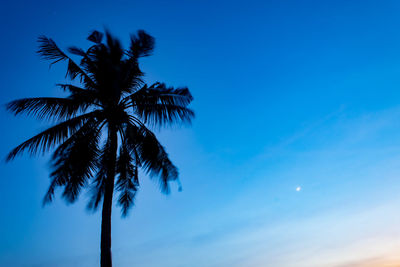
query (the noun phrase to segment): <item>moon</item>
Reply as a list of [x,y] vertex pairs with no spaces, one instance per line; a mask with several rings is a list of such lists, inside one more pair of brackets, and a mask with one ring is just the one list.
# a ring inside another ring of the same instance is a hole
[[299,192],[302,190],[301,186],[297,186],[299,187],[296,187],[296,191]]

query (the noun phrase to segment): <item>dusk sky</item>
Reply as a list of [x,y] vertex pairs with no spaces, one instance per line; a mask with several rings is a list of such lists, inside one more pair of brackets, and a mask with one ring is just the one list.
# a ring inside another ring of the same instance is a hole
[[36,54],[38,35],[47,35],[63,49],[75,45],[86,48],[91,44],[85,39],[91,31],[108,29],[128,47],[130,34],[142,28],[157,39],[154,55],[140,60],[146,82],[164,82],[171,86],[188,86],[194,97],[192,107],[197,113],[192,125],[155,130],[179,171],[183,190],[179,192],[177,183],[171,183],[171,195],[160,194],[158,185],[142,173],[140,190],[134,207],[127,218],[121,220],[119,208],[113,209],[112,242],[114,266],[186,267],[253,266],[278,267],[400,267],[400,1],[282,1],[133,1],[126,0],[104,1],[26,1],[14,0],[0,3],[0,59],[1,101],[0,122],[2,126],[0,146],[0,266],[41,266],[46,267],[99,266],[101,212],[91,213],[85,209],[89,194],[83,193],[76,204],[67,205],[58,193],[53,204],[42,207],[42,200],[49,184],[48,156],[31,158],[26,155],[6,164],[3,159],[12,148],[49,125],[24,116],[16,117],[6,111],[3,104],[18,98],[64,95],[54,84],[65,81],[65,63],[51,67]]

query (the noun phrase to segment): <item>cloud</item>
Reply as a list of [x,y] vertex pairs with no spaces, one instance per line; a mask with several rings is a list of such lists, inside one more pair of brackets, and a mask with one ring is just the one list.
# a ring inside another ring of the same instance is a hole
[[389,259],[383,256],[380,257],[368,258],[360,260],[334,266],[332,267],[400,267],[400,259],[394,260],[396,259]]

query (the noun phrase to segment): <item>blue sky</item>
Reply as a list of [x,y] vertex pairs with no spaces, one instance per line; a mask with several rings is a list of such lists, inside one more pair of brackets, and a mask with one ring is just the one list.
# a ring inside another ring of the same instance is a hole
[[[195,98],[192,106],[197,116],[192,126],[162,130],[158,134],[180,171],[183,191],[179,193],[175,184],[170,196],[161,195],[156,184],[143,175],[141,188],[134,208],[127,219],[120,219],[118,208],[113,212],[113,258],[116,266],[236,266],[307,267],[399,267],[400,231],[400,178],[400,34],[400,3],[396,1],[84,1],[3,1],[0,10],[1,103],[5,103],[16,98],[61,95],[55,84],[63,81],[65,68],[62,64],[51,68],[35,54],[37,37],[42,34],[52,38],[63,48],[73,45],[87,47],[86,35],[92,30],[107,27],[127,45],[130,33],[142,28],[157,38],[155,54],[141,61],[148,82],[161,81],[173,86],[188,86]],[[90,214],[85,210],[87,195],[83,194],[77,204],[67,205],[60,198],[43,209],[40,203],[49,183],[47,157],[22,157],[9,164],[0,163],[0,198],[0,266],[95,266],[99,264],[100,213]],[[2,129],[1,153],[4,157],[9,150],[48,124],[22,117],[14,117],[1,109],[0,114]]]

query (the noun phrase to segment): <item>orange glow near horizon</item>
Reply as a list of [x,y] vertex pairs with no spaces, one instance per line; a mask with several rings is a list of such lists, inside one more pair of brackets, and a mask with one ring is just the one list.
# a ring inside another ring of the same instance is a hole
[[393,259],[377,258],[379,259],[370,259],[343,265],[335,266],[338,267],[400,267],[400,259],[395,260]]

